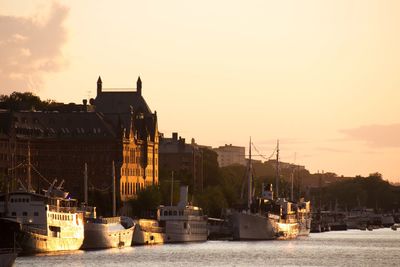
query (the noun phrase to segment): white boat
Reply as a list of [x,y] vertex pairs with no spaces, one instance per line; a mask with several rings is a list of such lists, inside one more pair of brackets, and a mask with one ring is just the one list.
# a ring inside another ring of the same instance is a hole
[[85,236],[82,248],[85,249],[96,249],[113,248],[130,247],[132,242],[134,226],[135,226],[133,220],[127,217],[106,217],[104,218],[100,217],[98,218],[86,218],[84,225],[84,234]]
[[88,200],[88,194],[87,187],[88,181],[87,168],[87,164],[85,164],[84,179],[84,203],[81,208],[85,215],[84,218],[84,233],[85,237],[82,249],[98,249],[130,247],[132,243],[133,233],[135,226],[134,221],[128,217],[116,216],[116,212],[115,173],[114,163],[113,161],[112,175],[113,207],[113,217],[97,217],[96,211],[96,207],[87,206]]
[[160,244],[165,243],[166,239],[165,229],[164,227],[160,227],[159,222],[158,220],[150,219],[139,219],[136,223],[133,236],[133,245],[149,245]]
[[54,188],[55,180],[48,190],[43,195],[32,192],[22,191],[18,191],[7,194],[0,195],[0,238],[1,247],[14,241],[14,235],[17,243],[22,249],[22,253],[34,253],[58,251],[71,250],[78,250],[81,246],[83,242],[84,236],[83,213],[78,211],[77,204],[77,200],[65,197],[69,194],[60,190],[61,184],[58,188]]
[[301,199],[297,204],[297,219],[299,226],[299,231],[298,236],[308,236],[311,230],[311,224],[312,218],[311,214],[310,201],[304,201],[304,199]]
[[160,226],[165,228],[165,243],[190,242],[206,241],[208,236],[207,221],[207,216],[203,215],[202,209],[196,206],[188,205],[188,187],[183,185],[180,189],[180,200],[177,206],[159,206],[159,216],[158,220]]

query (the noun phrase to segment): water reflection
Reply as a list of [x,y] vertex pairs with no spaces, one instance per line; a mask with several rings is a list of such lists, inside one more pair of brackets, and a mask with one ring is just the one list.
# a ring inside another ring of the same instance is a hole
[[72,266],[171,266],[250,266],[283,265],[342,266],[389,265],[398,266],[400,262],[400,251],[397,247],[400,243],[400,232],[395,232],[389,229],[381,229],[370,232],[355,230],[340,232],[330,232],[318,234],[313,234],[309,237],[296,240],[286,241],[233,242],[229,241],[209,241],[204,243],[160,245],[91,251],[83,251],[43,254],[37,256],[19,257],[16,262],[16,266],[49,266],[53,267]]

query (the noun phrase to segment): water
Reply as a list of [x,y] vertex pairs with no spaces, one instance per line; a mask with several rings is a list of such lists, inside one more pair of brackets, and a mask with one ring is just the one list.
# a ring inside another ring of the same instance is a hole
[[380,230],[368,231],[353,230],[338,232],[329,232],[317,234],[312,234],[308,237],[289,241],[270,241],[248,242],[218,241],[210,241],[203,243],[179,244],[173,244],[92,251],[80,251],[64,253],[56,253],[16,258],[16,267],[23,266],[59,267],[66,266],[70,267],[89,266],[175,266],[267,266],[389,266],[400,266],[400,231],[393,231],[389,229],[378,229]]

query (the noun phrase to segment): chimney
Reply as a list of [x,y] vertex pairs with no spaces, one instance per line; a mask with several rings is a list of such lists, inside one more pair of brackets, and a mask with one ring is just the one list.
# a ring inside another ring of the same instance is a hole
[[188,204],[188,186],[181,186],[180,189],[180,200],[178,204],[179,207],[186,207]]
[[172,135],[172,139],[175,141],[179,140],[178,139],[178,133],[177,132],[173,132]]
[[102,81],[100,75],[97,81],[97,95],[100,95],[102,91]]
[[140,77],[139,75],[137,82],[137,87],[136,85],[137,92],[140,96],[142,93],[142,82]]

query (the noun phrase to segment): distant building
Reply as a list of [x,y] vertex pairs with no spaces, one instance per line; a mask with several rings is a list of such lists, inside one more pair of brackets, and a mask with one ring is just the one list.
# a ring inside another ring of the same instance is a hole
[[170,179],[173,170],[176,174],[186,174],[192,178],[191,185],[195,186],[189,189],[191,190],[203,191],[203,185],[204,172],[203,165],[203,153],[202,149],[207,147],[196,144],[193,138],[190,144],[186,144],[185,138],[179,137],[178,139],[178,133],[174,132],[171,138],[164,137],[161,133],[159,147],[160,172],[164,174],[163,179]]
[[[11,177],[15,188],[21,185],[27,186],[29,177],[33,189],[39,190],[47,188],[54,179],[65,180],[65,187],[73,196],[83,200],[83,178],[84,164],[88,163],[89,190],[102,193],[106,197],[111,195],[112,173],[112,162],[115,162],[115,176],[117,185],[116,189],[121,213],[129,214],[129,209],[124,206],[124,202],[135,197],[138,192],[149,185],[158,184],[158,135],[157,116],[156,112],[152,113],[141,94],[142,88],[142,81],[137,79],[137,92],[103,91],[100,76],[97,82],[97,97],[90,100],[90,106],[85,100],[83,105],[65,105],[54,111],[24,111],[14,112],[6,110],[0,111],[0,175]],[[105,214],[109,213],[108,207],[100,207],[99,211]],[[30,177],[27,163],[29,159],[31,163]],[[94,202],[88,204],[99,205]]]
[[223,167],[235,164],[246,165],[245,152],[245,147],[236,146],[232,146],[232,144],[228,145],[222,146],[213,149],[218,155],[218,163],[220,167]]
[[[288,163],[280,161],[279,162],[279,167],[281,170],[288,169],[305,170],[305,166],[301,165],[297,165],[292,163]],[[276,160],[270,159],[272,160],[268,160],[268,163],[276,169]]]

